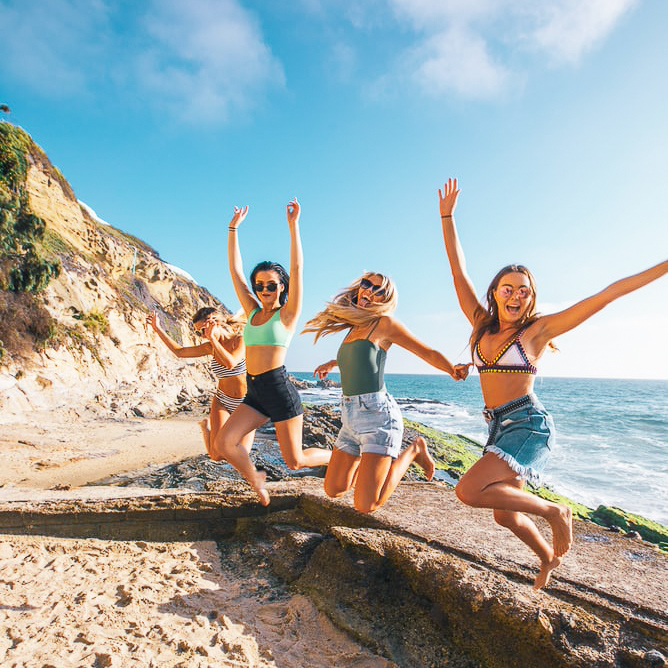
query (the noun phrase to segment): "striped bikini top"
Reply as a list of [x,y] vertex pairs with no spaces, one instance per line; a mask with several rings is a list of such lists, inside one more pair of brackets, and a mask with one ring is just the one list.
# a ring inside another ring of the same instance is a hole
[[230,369],[219,362],[213,357],[210,364],[210,371],[219,379],[246,373],[246,360],[242,359],[233,369]]
[[512,373],[537,374],[537,367],[531,363],[525,350],[521,342],[520,338],[525,328],[519,330],[516,334],[501,350],[497,355],[495,359],[490,361],[485,358],[480,349],[480,339],[476,343],[473,352],[473,361],[477,368],[479,373]]

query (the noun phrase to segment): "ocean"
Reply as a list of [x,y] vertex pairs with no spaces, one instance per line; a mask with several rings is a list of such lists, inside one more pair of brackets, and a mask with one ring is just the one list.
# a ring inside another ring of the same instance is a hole
[[[601,504],[619,507],[668,525],[668,380],[587,379],[538,377],[533,390],[554,418],[557,431],[557,441],[543,480],[556,491],[594,508]],[[475,375],[462,382],[456,382],[446,375],[385,374],[387,390],[398,400],[404,416],[441,430],[465,435],[482,443],[486,442],[486,425],[481,412],[483,405],[479,376]],[[341,390],[314,388],[300,391],[303,400],[315,403],[339,403]],[[314,380],[312,373],[293,373],[298,378]],[[339,375],[334,373],[329,377],[338,381]]]

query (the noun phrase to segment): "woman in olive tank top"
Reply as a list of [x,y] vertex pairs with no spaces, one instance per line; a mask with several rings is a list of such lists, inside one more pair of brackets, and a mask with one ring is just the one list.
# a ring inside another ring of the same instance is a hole
[[433,477],[434,463],[423,437],[418,437],[400,454],[404,423],[394,398],[385,390],[384,369],[388,349],[394,342],[459,380],[467,377],[469,364],[454,365],[444,356],[418,339],[397,319],[391,315],[396,307],[398,295],[393,280],[377,272],[367,272],[331,301],[323,311],[307,322],[304,332],[315,332],[315,340],[325,334],[348,330],[335,359],[316,367],[315,374],[323,379],[336,366],[340,368],[342,387],[342,424],[325,477],[325,492],[332,497],[342,496],[354,485],[354,507],[363,512],[374,511],[386,502],[413,461],[423,468],[428,479]]

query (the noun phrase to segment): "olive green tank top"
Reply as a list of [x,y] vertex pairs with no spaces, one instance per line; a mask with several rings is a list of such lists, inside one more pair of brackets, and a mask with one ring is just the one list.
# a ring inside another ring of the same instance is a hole
[[378,321],[365,338],[342,343],[337,354],[337,362],[341,376],[342,391],[344,395],[349,396],[377,392],[385,389],[384,378],[384,368],[387,354],[386,350],[368,339],[378,323]]

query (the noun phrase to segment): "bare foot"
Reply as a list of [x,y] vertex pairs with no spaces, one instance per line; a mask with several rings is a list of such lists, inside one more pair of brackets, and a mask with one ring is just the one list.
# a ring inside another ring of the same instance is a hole
[[572,511],[570,507],[564,504],[557,504],[558,508],[558,512],[552,517],[547,518],[552,528],[553,542],[554,553],[556,557],[561,557],[569,550],[573,542],[572,521]]
[[562,563],[562,557],[558,556],[554,556],[551,561],[542,564],[540,571],[534,582],[533,588],[537,590],[540,589],[548,584],[552,574],[552,571]]
[[435,469],[435,464],[434,460],[429,452],[427,443],[424,437],[419,436],[413,441],[412,445],[418,448],[418,451],[414,461],[424,470],[427,480],[431,480],[433,477]]
[[260,501],[261,505],[268,506],[270,502],[270,496],[265,486],[266,480],[266,471],[260,470],[254,475],[254,479],[250,481]]

